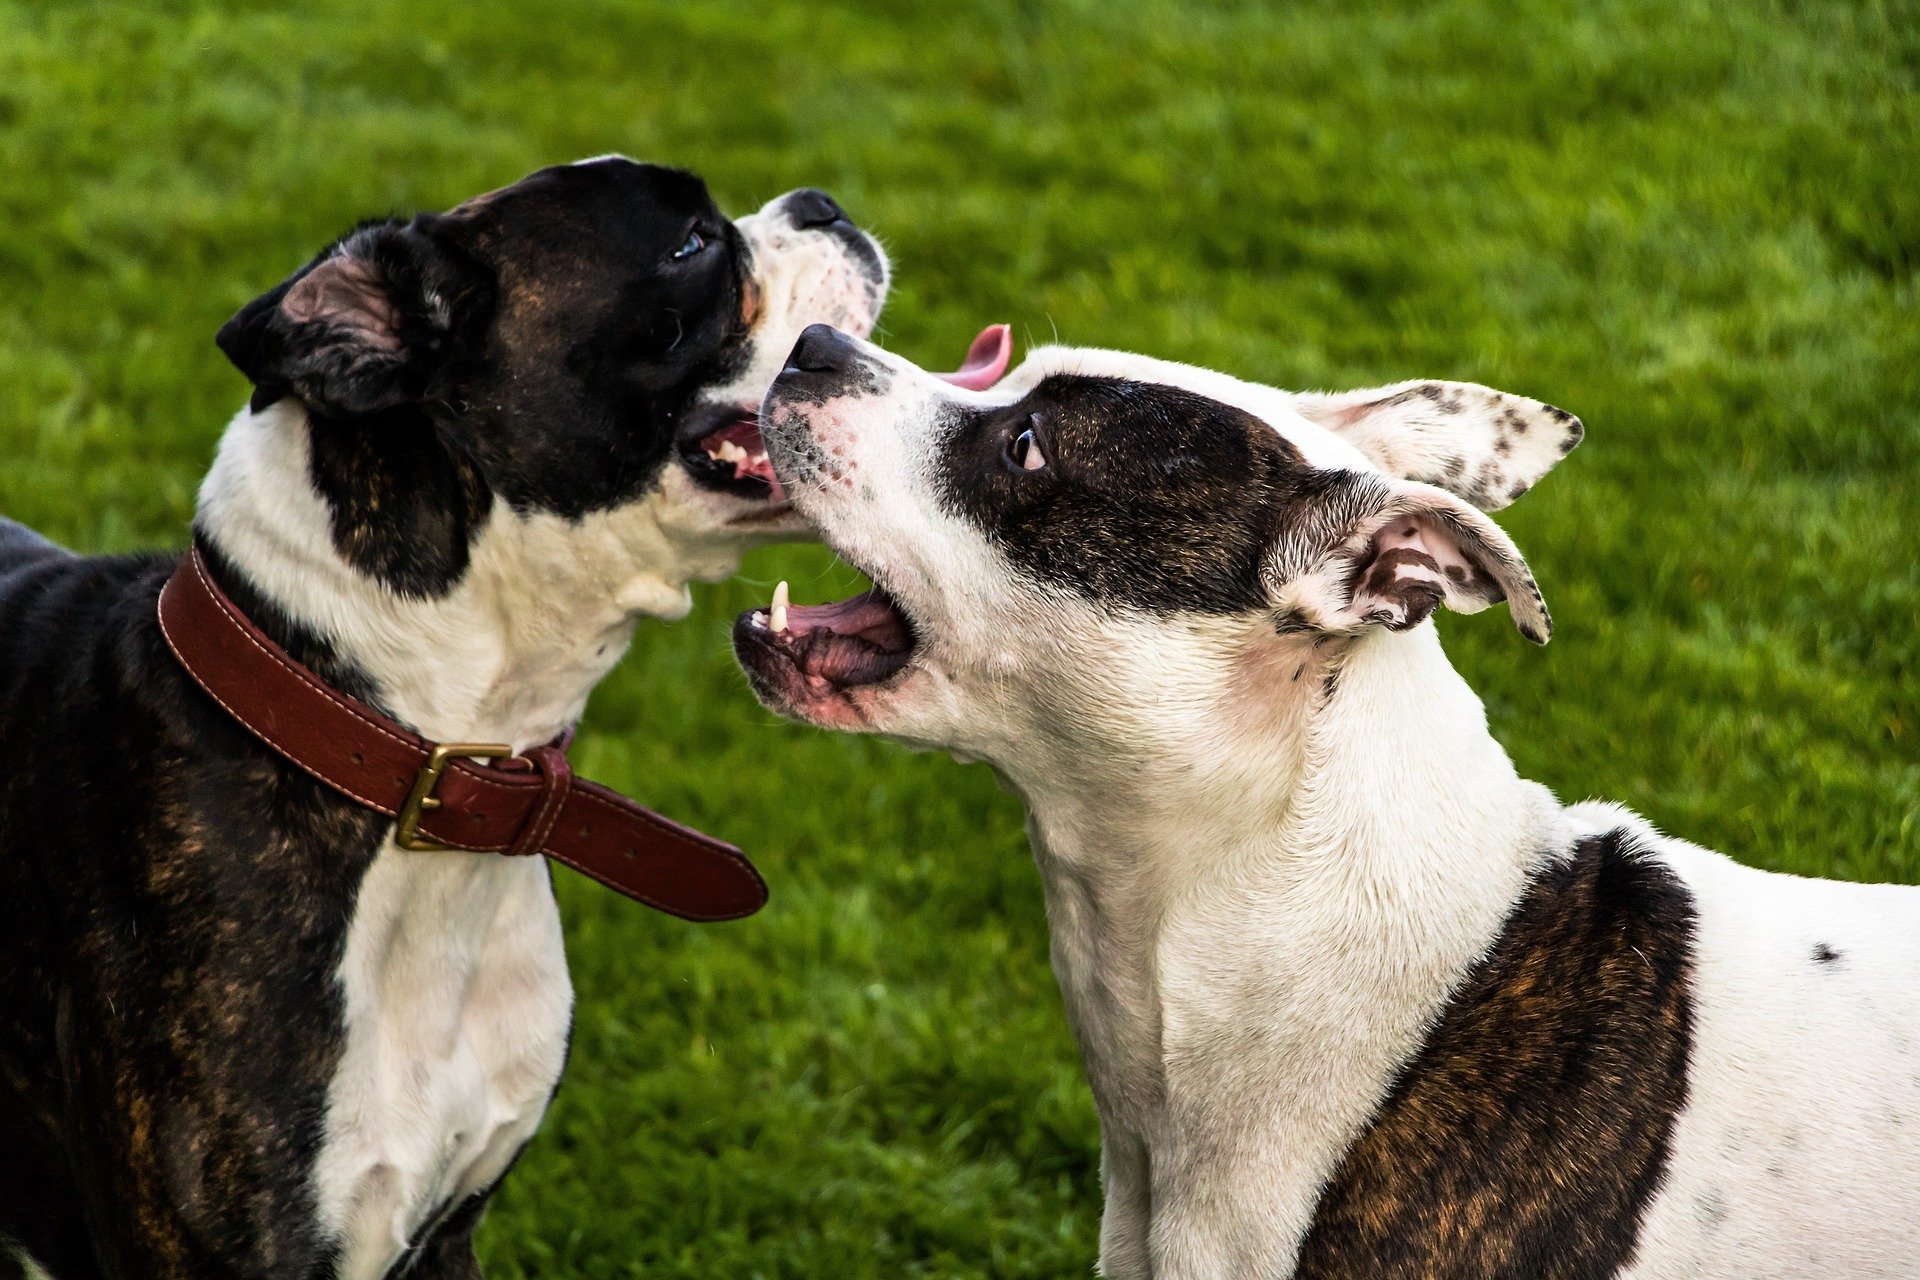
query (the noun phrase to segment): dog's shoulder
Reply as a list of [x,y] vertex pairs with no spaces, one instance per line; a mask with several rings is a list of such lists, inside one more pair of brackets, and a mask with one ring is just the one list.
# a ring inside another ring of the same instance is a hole
[[1298,1261],[1301,1278],[1367,1274],[1385,1277],[1581,1276],[1611,1274],[1633,1256],[1642,1216],[1664,1178],[1675,1119],[1686,1101],[1695,911],[1689,891],[1632,825],[1586,834],[1540,862],[1492,947],[1457,986],[1424,1041],[1325,1188]]

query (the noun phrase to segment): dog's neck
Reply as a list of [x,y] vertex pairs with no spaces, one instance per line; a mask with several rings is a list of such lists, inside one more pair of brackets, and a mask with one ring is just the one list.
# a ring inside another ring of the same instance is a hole
[[729,573],[737,561],[737,548],[701,540],[688,528],[676,527],[674,495],[659,491],[622,508],[571,521],[546,514],[516,512],[497,499],[472,546],[470,566],[449,592],[430,600],[403,596],[347,562],[335,547],[327,502],[314,485],[305,412],[289,398],[257,413],[244,411],[231,422],[201,493],[195,528],[221,558],[293,626],[306,630],[372,684],[372,701],[425,736],[439,740],[505,742],[519,749],[555,738],[577,722],[592,687],[623,654],[639,617],[681,617],[690,605],[687,583]]
[[[1368,1116],[1454,985],[1490,945],[1561,820],[1546,789],[1521,780],[1487,729],[1481,704],[1449,664],[1431,625],[1405,633],[1374,632],[1351,642],[1268,636],[1221,648],[1226,657],[1152,655],[1180,674],[1182,688],[1214,689],[1213,699],[1139,699],[1146,713],[1089,756],[1122,753],[1097,781],[1054,763],[1006,770],[1031,809],[1030,831],[1047,890],[1055,964],[1108,1132],[1150,1152],[1155,1210],[1183,1188],[1162,1183],[1201,1140],[1246,1146],[1246,1155],[1217,1165],[1270,1180],[1277,1213],[1303,1232],[1319,1182]],[[1213,661],[1211,672],[1180,668]]]

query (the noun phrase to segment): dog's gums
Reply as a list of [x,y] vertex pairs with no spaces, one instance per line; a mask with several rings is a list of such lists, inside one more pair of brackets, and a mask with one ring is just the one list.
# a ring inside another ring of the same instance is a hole
[[857,687],[878,684],[892,678],[911,661],[916,642],[911,623],[890,597],[878,586],[845,601],[812,606],[790,605],[787,582],[777,585],[769,609],[749,611],[738,620],[734,631],[735,649],[757,683],[798,713],[812,702],[835,697]]

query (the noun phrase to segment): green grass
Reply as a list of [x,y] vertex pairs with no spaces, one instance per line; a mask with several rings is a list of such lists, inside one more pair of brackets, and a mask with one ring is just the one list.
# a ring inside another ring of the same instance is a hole
[[[1446,0],[1432,5],[904,2],[844,6],[310,0],[302,6],[0,3],[0,510],[88,550],[179,543],[219,429],[244,392],[210,342],[222,319],[363,214],[451,203],[543,163],[611,150],[697,166],[735,211],[802,182],[827,187],[889,240],[901,274],[884,336],[927,363],[955,359],[980,322],[1009,319],[1023,337],[1131,347],[1289,386],[1348,387],[1425,374],[1479,380],[1562,404],[1587,420],[1589,443],[1503,520],[1528,552],[1560,625],[1552,648],[1533,651],[1498,616],[1447,621],[1450,646],[1522,769],[1570,799],[1604,795],[1759,866],[1862,878],[1920,881],[1920,314],[1920,5],[1911,0]],[[578,760],[585,771],[739,841],[769,873],[774,905],[750,923],[688,928],[567,879],[562,888],[581,1003],[573,1061],[558,1104],[482,1233],[494,1276],[1059,1277],[1089,1273],[1098,1217],[1096,1126],[1046,966],[1044,919],[1016,808],[983,770],[779,724],[755,706],[727,656],[724,622],[786,575],[806,601],[847,584],[817,548],[761,553],[680,626],[650,626],[594,701]]]

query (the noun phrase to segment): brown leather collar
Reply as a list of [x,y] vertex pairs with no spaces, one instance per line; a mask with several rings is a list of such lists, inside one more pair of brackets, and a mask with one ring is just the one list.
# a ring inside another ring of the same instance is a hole
[[[397,820],[395,841],[410,849],[546,855],[630,898],[691,921],[721,921],[750,915],[764,904],[768,892],[756,869],[738,849],[669,820],[599,784],[574,777],[560,746],[540,746],[516,755],[488,744],[434,744],[321,679],[263,633],[214,583],[198,546],[186,556],[161,593],[157,612],[165,641],[190,676],[236,720],[285,759],[357,803]],[[495,756],[495,763],[479,764],[472,756]]]

